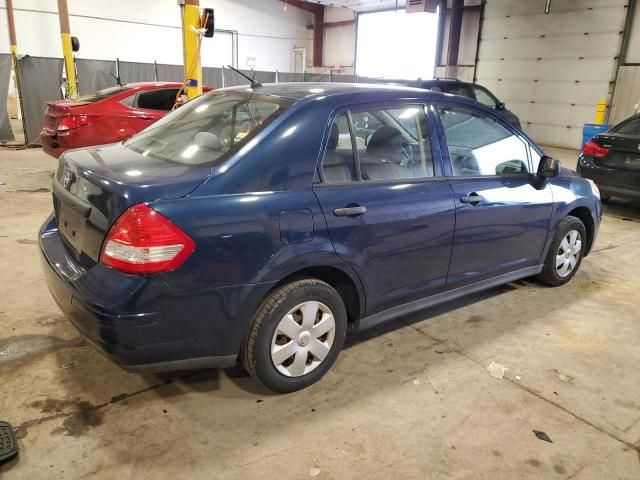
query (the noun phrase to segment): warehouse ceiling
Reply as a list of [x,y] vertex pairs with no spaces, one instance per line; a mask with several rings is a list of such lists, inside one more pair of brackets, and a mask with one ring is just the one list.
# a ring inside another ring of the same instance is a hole
[[306,0],[310,3],[317,3],[329,6],[345,7],[358,12],[376,10],[381,10],[393,8],[397,6],[400,8],[404,8],[405,0]]

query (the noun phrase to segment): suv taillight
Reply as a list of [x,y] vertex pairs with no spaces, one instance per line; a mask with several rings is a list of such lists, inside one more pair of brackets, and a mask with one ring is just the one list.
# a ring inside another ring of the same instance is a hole
[[186,259],[195,249],[195,244],[191,238],[172,222],[161,214],[145,204],[139,204],[131,207],[124,212],[113,225],[105,238],[100,258],[102,263],[127,273],[144,274],[163,272],[174,270],[183,263]]
[[57,131],[64,132],[94,123],[98,118],[97,116],[81,115],[68,115],[60,118],[57,128]]
[[594,140],[589,140],[582,148],[582,153],[589,156],[596,158],[601,158],[605,156],[609,153],[609,149],[598,144]]

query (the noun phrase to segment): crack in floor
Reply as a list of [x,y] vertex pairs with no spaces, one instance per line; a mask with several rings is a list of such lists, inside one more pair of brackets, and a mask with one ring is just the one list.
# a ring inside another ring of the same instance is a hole
[[[540,392],[514,380],[504,377],[509,383],[571,416],[582,423],[637,452],[640,458],[640,445],[628,441],[583,417],[573,412],[559,403],[546,397]],[[404,322],[400,319],[396,320],[403,325],[428,338],[434,342],[433,346],[446,344],[447,348],[469,360],[483,368],[487,367],[482,362],[470,356],[462,350],[457,348],[444,339],[439,338],[432,335],[411,324]]]

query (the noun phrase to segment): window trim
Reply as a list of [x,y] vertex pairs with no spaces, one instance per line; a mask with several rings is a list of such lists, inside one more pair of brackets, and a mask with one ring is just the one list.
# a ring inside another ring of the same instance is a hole
[[[329,117],[321,147],[317,166],[320,182],[313,182],[313,187],[339,187],[361,185],[402,184],[409,184],[448,179],[445,174],[441,147],[436,133],[437,125],[432,108],[435,104],[424,100],[404,101],[403,100],[367,103],[335,109]],[[364,180],[361,176],[360,158],[358,154],[353,125],[352,114],[373,109],[386,110],[406,107],[411,105],[421,107],[424,114],[423,124],[430,146],[434,176],[426,177],[410,177],[402,179]],[[337,118],[342,114],[346,114],[350,132],[356,177],[355,181],[348,182],[330,183],[325,180],[322,164],[326,151],[331,127]]]
[[[522,178],[534,175],[531,150],[534,149],[541,157],[545,154],[529,139],[521,134],[514,126],[499,115],[495,110],[485,106],[484,105],[480,108],[453,100],[433,102],[435,120],[437,125],[438,137],[442,157],[445,168],[444,176],[449,179],[479,179]],[[458,176],[453,174],[453,166],[446,137],[440,116],[437,111],[440,106],[455,107],[465,109],[488,117],[509,131],[521,141],[522,141],[525,147],[527,157],[528,173],[499,174],[491,175],[480,175]]]

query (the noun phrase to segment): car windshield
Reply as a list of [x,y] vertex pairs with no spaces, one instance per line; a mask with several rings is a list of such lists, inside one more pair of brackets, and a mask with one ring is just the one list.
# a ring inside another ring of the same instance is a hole
[[201,96],[169,114],[156,123],[125,142],[125,146],[143,155],[187,165],[215,164],[221,162],[235,153],[261,130],[289,107],[293,102],[282,98],[257,95],[249,92],[235,91],[216,92]]
[[77,97],[75,101],[82,102],[93,103],[101,101],[106,99],[112,96],[126,91],[131,88],[124,86],[117,86],[115,87],[110,87],[102,90]]

